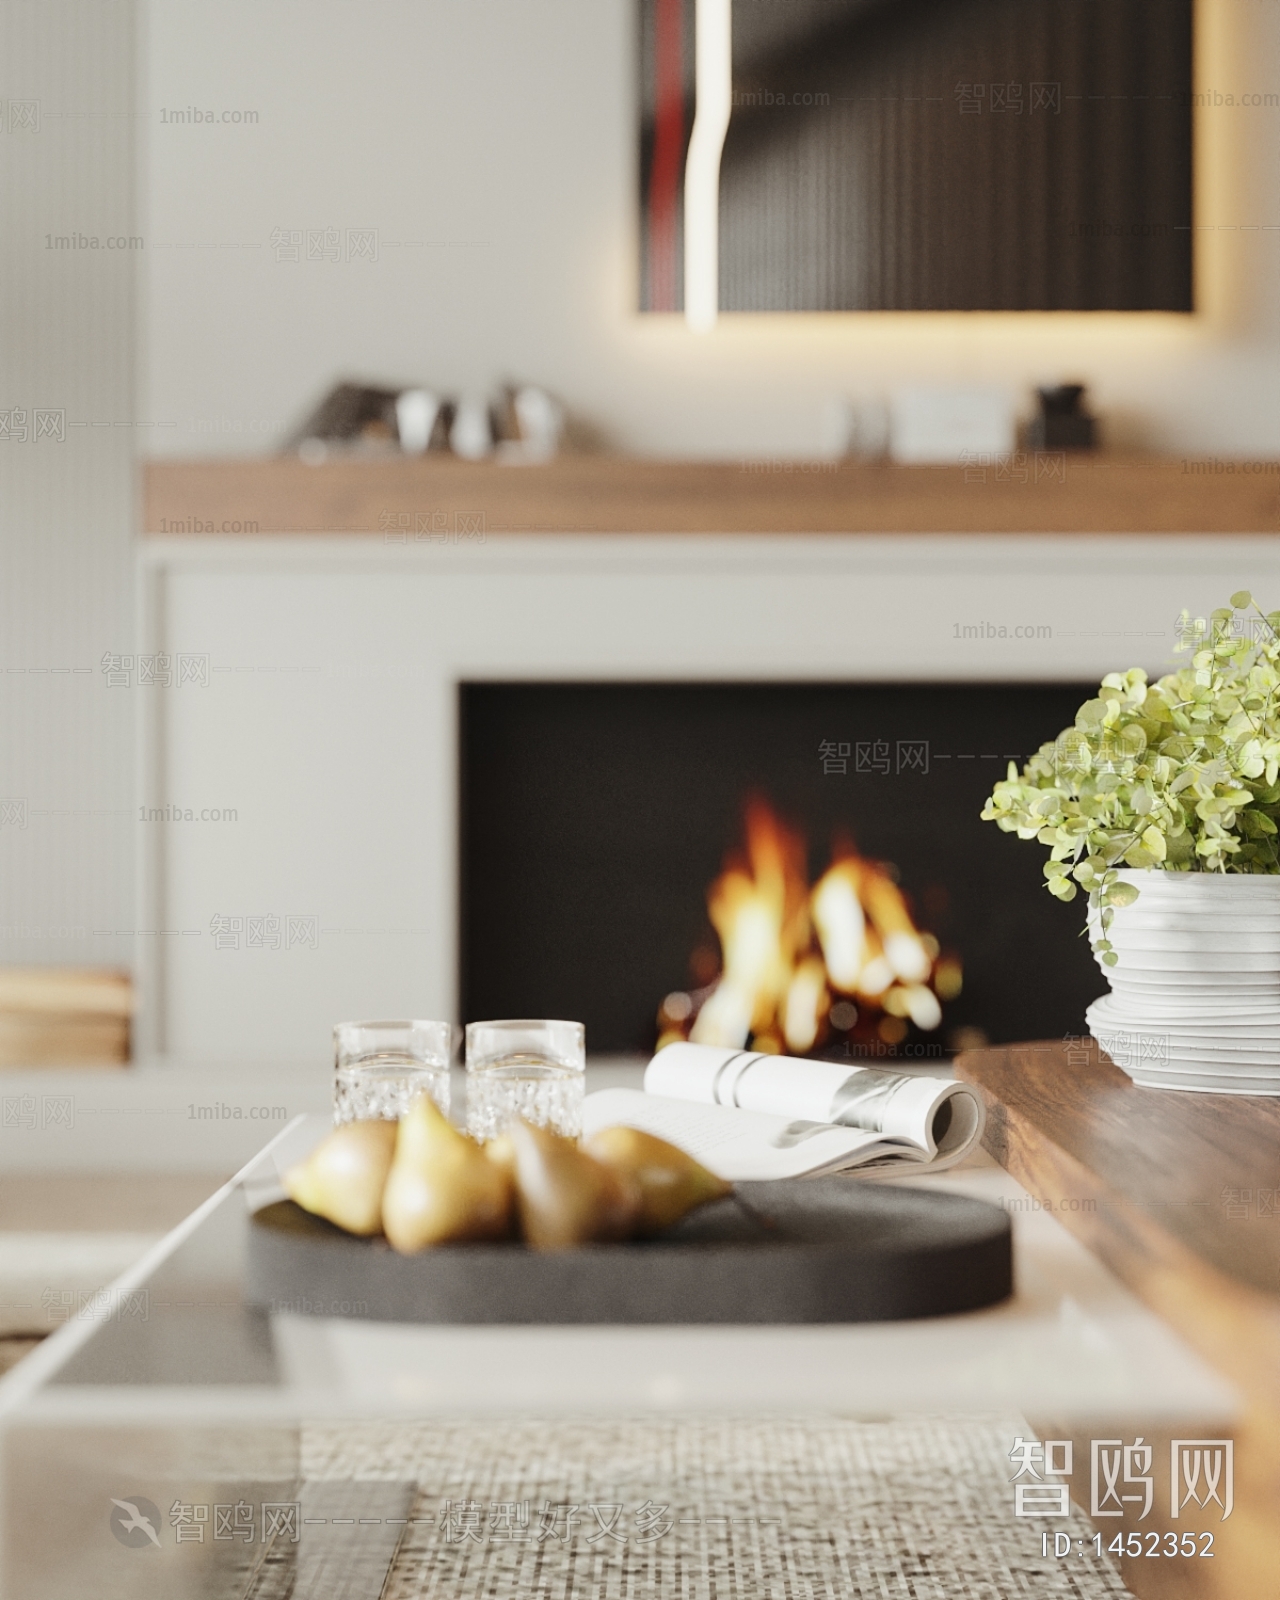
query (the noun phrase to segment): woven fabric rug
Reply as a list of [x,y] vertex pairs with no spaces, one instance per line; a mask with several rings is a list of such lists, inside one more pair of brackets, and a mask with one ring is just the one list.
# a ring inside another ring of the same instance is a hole
[[[1067,1519],[1015,1519],[1010,1449],[1029,1426],[1014,1417],[915,1416],[881,1421],[726,1419],[316,1426],[303,1432],[304,1477],[416,1479],[418,1496],[384,1592],[384,1600],[867,1600],[988,1600],[1125,1597],[1130,1594],[1108,1558],[1093,1555],[1091,1524],[1077,1512]],[[1071,1556],[1042,1555],[1042,1534],[1069,1533]]]

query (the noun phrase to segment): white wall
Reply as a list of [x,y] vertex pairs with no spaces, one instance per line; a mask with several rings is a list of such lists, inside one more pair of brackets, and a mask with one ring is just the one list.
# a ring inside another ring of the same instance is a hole
[[[824,404],[835,393],[873,393],[904,379],[982,378],[1024,386],[1074,375],[1090,381],[1117,444],[1175,452],[1276,453],[1280,443],[1280,105],[1208,107],[1199,112],[1198,316],[857,315],[726,319],[712,337],[693,338],[676,319],[639,317],[635,305],[635,129],[633,0],[203,0],[150,0],[145,125],[148,132],[147,407],[159,423],[148,443],[163,454],[242,453],[265,445],[339,374],[426,381],[448,389],[482,388],[513,373],[552,386],[622,449],[675,455],[806,454],[818,448]],[[1280,7],[1269,0],[1200,0],[1198,86],[1211,94],[1280,91]],[[269,242],[273,228],[377,228],[378,262],[278,263]],[[191,106],[214,114],[256,112],[256,123],[160,124],[160,109]]]
[[[5,226],[0,232],[0,409],[63,409],[66,442],[0,443],[0,795],[25,803],[26,828],[0,827],[0,961],[128,961],[132,924],[132,722],[139,694],[108,690],[98,667],[104,651],[127,652],[133,633],[128,541],[134,518],[132,455],[237,453],[265,446],[338,373],[426,379],[451,388],[480,387],[509,372],[551,383],[625,449],[689,454],[806,453],[816,446],[826,397],[915,376],[997,376],[1021,383],[1076,371],[1092,381],[1121,438],[1175,451],[1275,453],[1280,443],[1280,107],[1220,107],[1200,112],[1202,313],[1195,318],[845,317],[730,319],[709,339],[692,339],[677,321],[634,314],[634,160],[632,0],[178,0],[150,0],[139,42],[131,0],[8,0],[0,15],[0,100],[40,103],[38,132],[0,131]],[[1200,87],[1235,93],[1280,90],[1280,7],[1271,0],[1202,0]],[[277,264],[268,243],[273,227],[377,228],[378,262]],[[44,235],[137,233],[142,248],[121,253],[46,250]],[[143,399],[133,408],[135,278],[143,270]],[[257,122],[161,123],[161,109],[256,112]],[[134,146],[141,148],[143,202],[134,214]]]
[[[11,802],[0,815],[0,963],[128,964],[132,954],[133,726],[136,692],[108,689],[99,665],[105,652],[125,655],[132,649],[133,409],[135,250],[108,250],[102,241],[135,235],[135,21],[132,0],[6,0],[0,8],[0,174],[0,412],[25,415],[0,443],[0,798]],[[74,248],[49,247],[46,236],[77,240]],[[46,425],[37,439],[37,410]]]

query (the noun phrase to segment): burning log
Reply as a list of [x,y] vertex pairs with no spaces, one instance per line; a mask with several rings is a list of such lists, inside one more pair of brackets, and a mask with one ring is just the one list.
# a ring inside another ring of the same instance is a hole
[[942,1001],[960,993],[961,973],[958,957],[941,955],[937,940],[917,928],[889,867],[860,856],[850,844],[839,847],[832,863],[813,887],[808,884],[805,839],[785,826],[763,801],[753,799],[746,811],[746,859],[731,857],[708,892],[708,912],[721,946],[720,973],[701,989],[669,995],[659,1010],[659,1046],[680,1039],[735,1048],[810,1053],[834,1033],[858,1032],[893,1048],[906,1036],[908,1023],[925,1032],[942,1023]]

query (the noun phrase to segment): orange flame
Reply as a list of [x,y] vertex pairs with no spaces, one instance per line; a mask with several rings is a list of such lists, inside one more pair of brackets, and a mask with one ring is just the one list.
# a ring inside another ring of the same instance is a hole
[[811,889],[807,881],[805,840],[785,826],[763,801],[752,800],[746,810],[746,860],[730,858],[708,893],[708,911],[722,948],[720,977],[698,997],[679,993],[668,996],[659,1013],[660,1045],[684,1038],[707,1044],[804,1054],[816,1048],[833,1030],[847,1032],[862,1019],[884,1044],[896,1045],[906,1036],[908,1020],[924,1031],[936,1028],[943,1019],[939,997],[950,999],[960,991],[960,966],[954,957],[940,958],[937,940],[917,929],[901,893],[886,867],[859,856],[850,844],[838,847],[832,864]]

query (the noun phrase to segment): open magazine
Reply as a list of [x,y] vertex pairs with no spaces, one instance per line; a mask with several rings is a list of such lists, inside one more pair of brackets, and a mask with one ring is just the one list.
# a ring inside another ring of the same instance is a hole
[[911,1076],[831,1062],[798,1059],[677,1042],[660,1051],[645,1069],[644,1090],[604,1089],[585,1097],[584,1135],[615,1124],[635,1127],[681,1147],[727,1181],[791,1178],[856,1169],[880,1173],[918,1166],[938,1171],[962,1161],[980,1140],[986,1118],[982,1101],[966,1083],[935,1077]]

